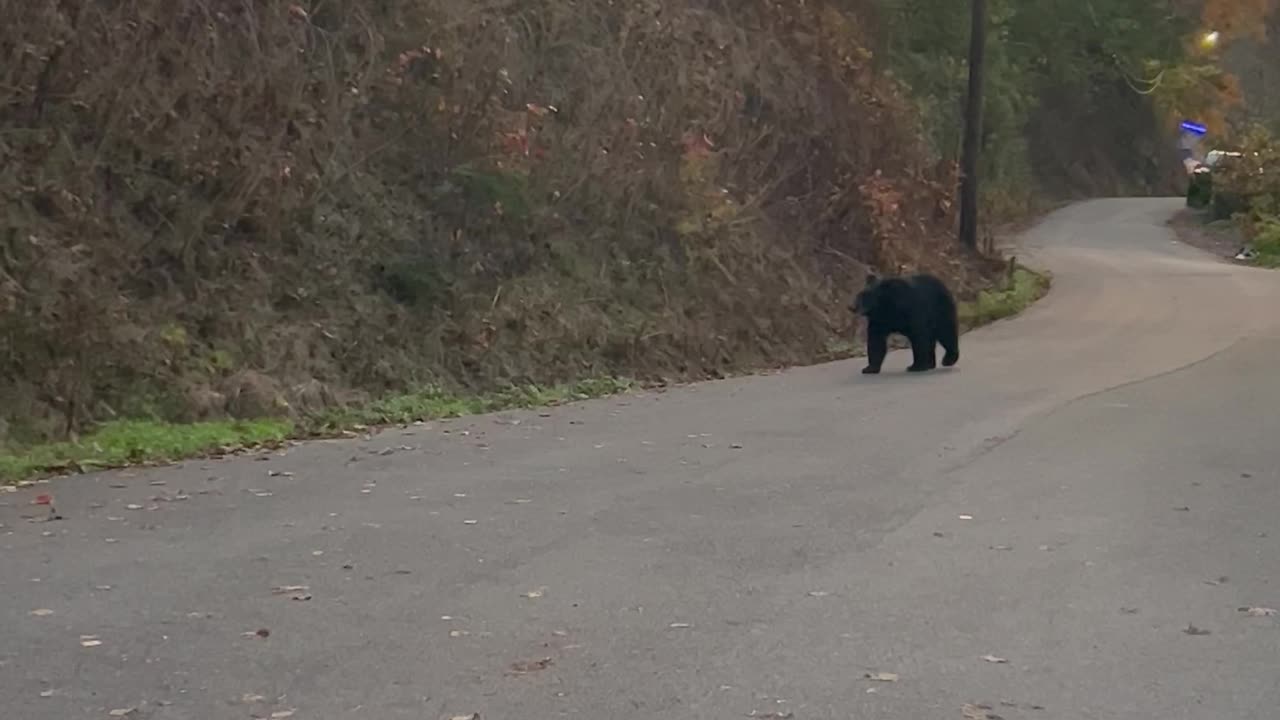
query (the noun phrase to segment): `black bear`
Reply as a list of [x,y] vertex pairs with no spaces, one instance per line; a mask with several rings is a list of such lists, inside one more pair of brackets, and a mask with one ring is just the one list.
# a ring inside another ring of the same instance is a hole
[[856,297],[850,309],[868,319],[867,344],[868,365],[862,370],[864,374],[878,374],[888,350],[887,343],[889,334],[898,333],[909,339],[914,361],[908,368],[908,372],[922,372],[936,368],[935,343],[941,344],[945,351],[942,364],[947,367],[955,365],[959,358],[957,305],[952,294],[941,280],[929,274],[919,274],[908,277],[880,278],[871,273],[867,278],[865,287]]

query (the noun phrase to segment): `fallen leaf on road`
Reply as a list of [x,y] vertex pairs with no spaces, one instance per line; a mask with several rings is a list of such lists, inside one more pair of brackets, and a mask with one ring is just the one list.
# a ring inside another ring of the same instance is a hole
[[137,707],[131,707],[129,708],[122,708],[110,710],[108,715],[112,717],[125,717],[137,712]]
[[1212,580],[1207,580],[1203,581],[1205,585],[1215,586],[1219,586],[1227,583],[1229,579],[1227,576],[1222,576]]
[[758,720],[791,720],[795,717],[793,712],[770,712],[758,714],[755,710],[746,717],[756,718]]
[[731,450],[732,449],[743,449],[743,445],[739,443],[734,443],[730,445]]
[[469,636],[471,634],[467,631],[463,630],[451,630],[448,635],[452,638],[457,638]]
[[1249,607],[1247,608],[1240,608],[1240,612],[1252,617],[1271,617],[1277,615],[1277,610],[1272,608],[1260,607]]
[[514,499],[510,501],[508,500],[509,504],[520,505],[532,503],[532,499],[519,498],[521,499]]
[[958,519],[963,520],[973,520],[974,516],[966,514],[962,514],[958,516]]
[[50,689],[39,692],[39,696],[43,698],[47,698],[51,697],[55,694],[55,690]]
[[1211,631],[1204,629],[1198,628],[1192,624],[1188,624],[1187,628],[1183,629],[1183,633],[1192,636],[1203,636],[1210,635]]
[[465,525],[477,525],[479,521],[475,520],[464,520],[463,523]]
[[1139,613],[1139,609],[1136,608],[1124,607],[1121,609],[1121,613],[1124,614],[1134,615]]
[[289,471],[272,470],[267,473],[269,477],[290,477],[294,476],[294,472]]
[[819,598],[828,596],[830,592],[824,591],[811,591],[807,594],[811,597]]
[[1012,546],[1004,545],[997,545],[995,546],[991,546],[990,549],[996,551],[1010,551],[1013,549]]
[[312,596],[307,585],[287,585],[285,586],[278,586],[272,589],[272,594],[277,595],[283,595],[289,597],[289,599],[299,601],[306,601],[312,599]]
[[511,665],[511,672],[515,674],[526,674],[543,670],[549,667],[553,664],[553,659],[549,657],[545,657],[537,660],[516,662]]
[[470,715],[462,715],[452,716],[449,720],[482,720],[480,713],[475,713]]
[[967,720],[1002,720],[1001,716],[994,714],[989,706],[972,704],[965,704],[962,708],[963,717]]
[[689,623],[671,623],[668,628],[675,629],[688,629],[693,626]]
[[306,591],[310,589],[308,585],[284,585],[272,588],[272,594],[280,595]]
[[53,610],[45,608],[41,608],[30,611],[30,615],[38,617],[44,617],[49,616],[54,614]]
[[245,704],[251,704],[265,701],[266,700],[265,696],[251,693],[242,694],[241,702]]
[[144,506],[137,504],[131,504],[133,503],[125,505],[126,509],[131,510],[141,510]]
[[296,710],[292,709],[284,710],[272,712],[269,717],[273,720],[282,720],[285,718],[289,718],[295,714]]
[[877,682],[897,682],[899,679],[899,675],[895,673],[885,672],[874,672],[864,674],[865,679]]
[[547,588],[545,587],[539,587],[539,588],[523,593],[522,596],[529,599],[537,599],[543,597]]
[[1003,664],[1008,663],[1007,659],[989,654],[981,657],[981,659],[989,663],[998,664]]

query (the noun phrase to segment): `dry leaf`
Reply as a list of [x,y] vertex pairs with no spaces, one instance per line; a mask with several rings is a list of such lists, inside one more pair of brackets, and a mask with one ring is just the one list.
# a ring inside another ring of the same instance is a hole
[[135,707],[131,707],[129,708],[122,708],[110,710],[108,714],[112,717],[126,717],[136,712],[137,708]]
[[1192,624],[1190,624],[1183,630],[1184,634],[1195,636],[1205,636],[1211,634],[1211,631],[1204,629],[1198,628]]
[[1240,612],[1252,617],[1271,617],[1277,615],[1277,610],[1275,609],[1263,607],[1249,607],[1247,608],[1240,608]]
[[545,587],[540,587],[538,588],[527,592],[522,594],[523,597],[531,599],[537,599],[543,597],[547,588]]
[[470,715],[462,715],[452,716],[449,720],[482,720],[480,713],[474,713]]
[[479,521],[475,520],[464,520],[463,523],[465,525],[477,525]]
[[102,642],[96,636],[90,635],[82,635],[80,638],[81,647],[96,647],[102,645]]
[[957,517],[962,520],[972,520],[975,518],[971,515],[966,514],[962,514]]
[[549,657],[545,657],[537,660],[516,662],[511,667],[511,671],[516,674],[526,674],[543,670],[549,667],[553,664],[553,659]]
[[457,638],[464,637],[470,635],[469,631],[461,630],[451,630],[448,635],[452,638]]
[[1007,659],[989,654],[981,657],[981,659],[989,663],[997,664],[1001,664],[1008,663]]
[[296,711],[295,709],[290,709],[288,710],[284,710],[272,712],[269,717],[273,720],[283,720],[284,718],[288,718],[294,715]]
[[992,713],[990,706],[971,704],[965,704],[962,708],[963,717],[967,720],[1002,720],[1001,716]]
[[258,694],[247,693],[242,695],[241,702],[245,704],[251,704],[265,701],[266,697]]
[[824,591],[811,591],[807,594],[811,597],[819,598],[828,596],[830,592]]
[[54,614],[53,610],[45,608],[41,608],[30,611],[30,615],[38,617],[44,617],[49,616]]
[[899,675],[895,673],[885,672],[875,672],[871,673],[866,673],[864,677],[869,680],[880,682],[897,682],[899,679]]
[[675,629],[688,629],[693,626],[689,623],[681,623],[671,623],[668,628]]
[[39,696],[43,698],[47,698],[51,697],[55,694],[55,690],[50,689],[39,692]]
[[142,505],[136,504],[131,503],[126,505],[126,509],[131,510],[140,510],[144,507]]

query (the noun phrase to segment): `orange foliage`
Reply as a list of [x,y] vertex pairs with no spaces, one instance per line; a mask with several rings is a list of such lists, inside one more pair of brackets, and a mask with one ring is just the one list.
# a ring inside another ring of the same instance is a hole
[[1206,0],[1200,17],[1206,29],[1219,31],[1225,39],[1249,37],[1261,40],[1266,37],[1266,18],[1280,6],[1277,0]]

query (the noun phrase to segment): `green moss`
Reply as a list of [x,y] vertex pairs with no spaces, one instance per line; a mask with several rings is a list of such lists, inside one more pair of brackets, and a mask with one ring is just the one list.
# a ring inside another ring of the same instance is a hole
[[289,437],[295,428],[291,422],[279,420],[258,420],[197,423],[186,425],[149,421],[121,421],[104,424],[77,442],[64,442],[36,445],[0,454],[0,481],[13,482],[37,476],[70,471],[85,471],[151,462],[171,461],[226,449],[257,446],[281,441]]
[[974,301],[961,303],[959,309],[960,323],[967,328],[973,328],[1018,314],[1042,297],[1048,291],[1050,284],[1050,276],[1019,267],[1001,287],[981,292]]

